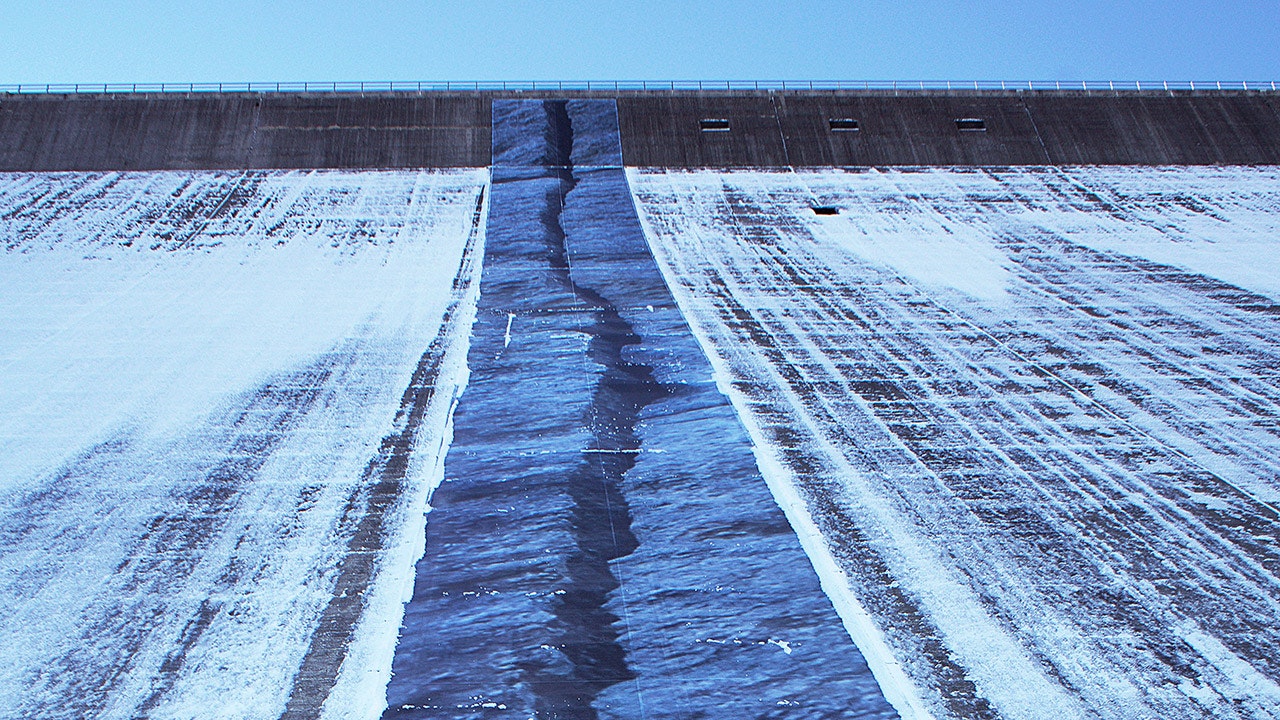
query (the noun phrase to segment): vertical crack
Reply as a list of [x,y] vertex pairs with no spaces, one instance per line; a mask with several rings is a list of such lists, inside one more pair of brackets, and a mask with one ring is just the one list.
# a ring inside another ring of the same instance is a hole
[[567,479],[567,491],[574,504],[570,515],[574,548],[566,561],[567,587],[554,601],[551,610],[556,619],[556,646],[571,663],[569,675],[546,668],[530,668],[539,716],[572,720],[595,720],[598,715],[592,703],[607,687],[636,678],[627,663],[620,637],[622,621],[608,606],[609,597],[622,587],[613,562],[634,552],[639,544],[631,528],[631,511],[621,488],[624,475],[634,466],[640,442],[636,430],[641,410],[666,392],[654,379],[652,367],[624,360],[623,349],[641,342],[633,328],[619,313],[616,307],[594,290],[574,284],[561,213],[565,198],[577,184],[572,162],[573,129],[565,101],[548,101],[548,162],[561,180],[562,199],[552,212],[546,231],[553,244],[553,267],[563,272],[578,298],[592,307],[596,317],[589,329],[589,358],[603,369],[589,405],[587,421],[593,444]]

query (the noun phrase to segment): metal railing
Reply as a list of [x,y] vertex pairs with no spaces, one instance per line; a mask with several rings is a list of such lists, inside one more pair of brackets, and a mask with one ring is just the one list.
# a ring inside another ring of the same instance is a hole
[[1073,81],[891,80],[867,81],[812,80],[727,80],[515,81],[483,81],[395,81],[191,83],[78,83],[0,84],[0,94],[209,93],[323,92],[328,93],[480,91],[537,91],[560,90],[613,91],[811,90],[867,90],[890,91],[952,90],[1062,90],[1109,91],[1238,90],[1277,91],[1277,81],[1229,81],[1079,80]]

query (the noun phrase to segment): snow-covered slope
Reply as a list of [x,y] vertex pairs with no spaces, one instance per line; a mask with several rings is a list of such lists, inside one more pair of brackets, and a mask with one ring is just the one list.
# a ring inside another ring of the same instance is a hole
[[[464,377],[465,340],[477,288],[487,170],[430,172],[207,172],[0,174],[0,516],[0,717],[279,717],[292,693],[326,672],[331,686],[338,667],[321,663],[295,680],[321,618],[334,614],[334,589],[360,586],[363,616],[354,636],[330,638],[362,660],[358,673],[346,672],[327,710],[336,718],[378,712],[413,559],[421,550],[421,511],[447,436],[447,418]],[[382,538],[371,545],[357,537],[368,528],[375,517]],[[380,511],[370,496],[388,491],[394,502]]]
[[[1280,716],[1280,427],[1280,171],[1275,168],[1086,168],[959,168],[800,172],[628,171],[642,221],[669,284],[759,448],[762,468],[891,700],[904,709],[916,690],[936,717],[1083,718],[1259,718]],[[816,215],[811,206],[834,206],[839,215]]]
[[[1077,168],[627,172],[652,252],[756,447],[759,465],[888,698],[906,717],[1259,718],[1280,716],[1280,374],[1280,171],[1275,168]],[[210,172],[0,174],[0,672],[0,717],[231,717],[372,716],[381,712],[396,632],[422,543],[425,497],[440,475],[479,285],[488,171]],[[714,492],[726,478],[685,473],[739,438],[728,409],[712,431],[645,415],[636,432],[682,450],[641,454],[617,486],[632,493],[639,548],[601,566],[661,599],[685,535],[702,492],[738,501],[702,514],[704,524],[763,507],[745,492]],[[570,287],[609,297],[646,278],[620,260],[619,227],[590,224],[618,215],[617,188],[553,174],[557,206],[513,204],[502,210],[513,244],[532,241],[524,222],[562,232]],[[546,374],[533,330],[586,347],[581,337],[497,305],[480,349]],[[641,678],[677,677],[680,653],[642,653],[645,626],[687,621],[656,601],[628,610],[627,661]],[[758,541],[692,559],[804,599],[785,573],[749,570],[771,556]],[[773,664],[842,654],[840,643],[800,645],[760,629]],[[503,450],[479,403],[473,422],[476,468]],[[643,335],[656,301],[635,294],[616,311]],[[530,267],[513,262],[504,300],[527,303]],[[772,600],[733,618],[808,622]],[[665,345],[617,347],[617,363],[684,342],[676,315]],[[512,407],[498,372],[485,379],[494,408],[528,415],[531,404]],[[574,355],[565,381],[584,382],[594,367]],[[563,412],[553,386],[521,388]],[[687,675],[685,688],[714,687],[720,674]],[[523,510],[539,523],[555,517],[527,499]],[[783,672],[737,678],[791,683]],[[654,372],[694,371],[672,359]],[[832,688],[806,670],[799,683]],[[476,556],[460,541],[460,568]],[[601,591],[602,608],[622,597]],[[512,555],[500,541],[484,551]]]

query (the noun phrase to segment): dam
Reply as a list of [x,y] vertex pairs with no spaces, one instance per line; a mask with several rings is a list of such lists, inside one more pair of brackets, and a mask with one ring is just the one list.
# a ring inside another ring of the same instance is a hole
[[1270,90],[555,90],[0,94],[0,354],[6,370],[0,383],[0,597],[0,716],[56,718],[1270,718],[1280,716],[1280,375],[1280,97]]

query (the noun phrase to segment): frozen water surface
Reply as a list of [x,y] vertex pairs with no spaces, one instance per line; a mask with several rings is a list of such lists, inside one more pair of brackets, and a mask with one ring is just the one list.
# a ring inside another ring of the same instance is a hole
[[[412,560],[420,552],[423,502],[438,468],[451,403],[466,375],[462,362],[478,270],[487,172],[197,172],[0,174],[0,441],[0,717],[280,717],[289,699],[338,682],[326,711],[335,718],[379,711]],[[354,632],[330,634],[327,642],[352,659],[347,668],[314,660],[313,635],[344,612]],[[363,600],[353,608],[335,601],[337,591]],[[404,465],[406,443],[418,449]]]
[[[837,170],[801,172],[628,171],[642,221],[670,287],[762,453],[762,466],[891,701],[896,663],[935,716],[1037,718],[1266,718],[1280,716],[1280,497],[1280,285],[1280,171],[1274,168],[1083,168]],[[815,215],[813,205],[836,206],[839,215]]]

